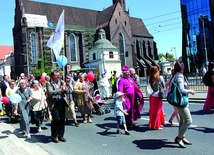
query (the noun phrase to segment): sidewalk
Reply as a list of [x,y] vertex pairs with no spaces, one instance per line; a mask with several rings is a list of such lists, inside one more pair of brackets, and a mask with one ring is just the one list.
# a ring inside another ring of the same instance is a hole
[[23,137],[24,136],[17,131],[11,124],[3,122],[6,120],[7,116],[0,116],[0,121],[2,121],[0,124],[0,155],[39,155],[37,154],[45,155],[49,155],[49,153],[47,152],[34,142],[32,138],[32,140],[27,140]]

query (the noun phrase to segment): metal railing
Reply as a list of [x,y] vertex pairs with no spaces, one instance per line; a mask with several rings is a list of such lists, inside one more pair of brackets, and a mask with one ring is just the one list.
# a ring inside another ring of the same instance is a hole
[[[188,80],[190,89],[192,89],[196,91],[207,91],[208,89],[208,87],[203,84],[202,81],[202,76],[188,76],[187,78]],[[140,77],[141,90],[145,91],[147,83],[147,77]],[[171,76],[164,76],[165,81],[167,81],[170,77]]]

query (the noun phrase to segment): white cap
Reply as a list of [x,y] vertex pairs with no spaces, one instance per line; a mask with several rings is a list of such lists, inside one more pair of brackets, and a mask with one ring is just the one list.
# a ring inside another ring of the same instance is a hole
[[121,92],[117,92],[116,95],[116,97],[122,96],[124,94]]

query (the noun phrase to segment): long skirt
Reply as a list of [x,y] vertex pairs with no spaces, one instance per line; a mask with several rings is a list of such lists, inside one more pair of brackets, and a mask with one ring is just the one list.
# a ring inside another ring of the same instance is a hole
[[214,109],[214,87],[209,86],[208,89],[207,97],[205,102],[204,105],[203,110],[206,111],[210,111],[213,107]]
[[84,105],[80,106],[78,106],[78,111],[83,115],[88,114],[88,115],[92,114],[93,110],[94,112],[94,106],[93,108],[92,102],[88,101],[86,101],[85,100]]
[[162,99],[158,98],[160,97],[150,96],[149,100],[150,104],[149,117],[150,118],[148,126],[149,129],[159,129],[163,124],[164,126],[164,119],[163,104]]

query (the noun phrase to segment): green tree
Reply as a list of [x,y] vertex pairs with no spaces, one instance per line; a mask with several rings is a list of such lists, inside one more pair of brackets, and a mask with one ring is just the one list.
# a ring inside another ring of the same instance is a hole
[[[169,53],[165,54],[161,53],[159,53],[158,56],[159,60],[162,56],[167,59],[170,60],[175,60],[174,55]],[[166,54],[168,56],[167,58],[166,58]]]
[[169,54],[168,57],[169,60],[175,60],[174,55],[173,54]]
[[52,68],[52,67],[51,63],[46,63],[45,56],[43,56],[47,53],[44,51],[41,56],[41,59],[38,61],[37,68],[32,69],[31,73],[36,77],[38,77],[42,75],[43,72],[44,74],[44,72],[48,74],[46,75],[50,75]]
[[163,55],[165,59],[165,55],[163,53],[159,53],[158,55],[158,59],[160,59]]

